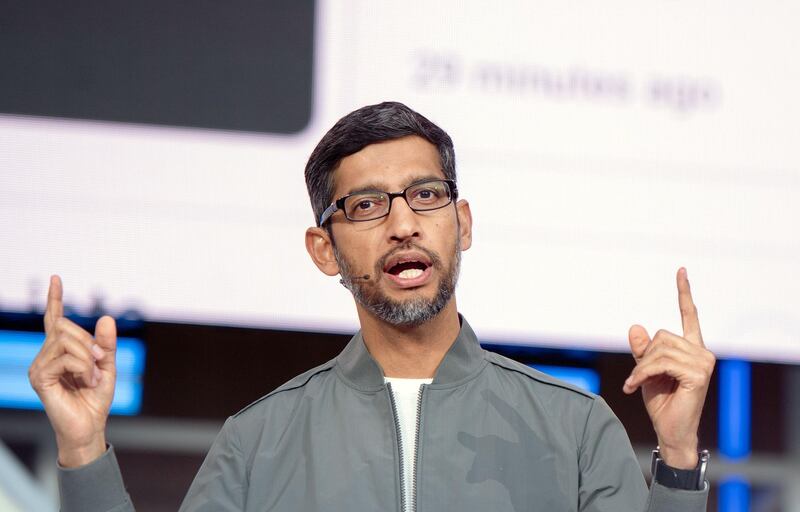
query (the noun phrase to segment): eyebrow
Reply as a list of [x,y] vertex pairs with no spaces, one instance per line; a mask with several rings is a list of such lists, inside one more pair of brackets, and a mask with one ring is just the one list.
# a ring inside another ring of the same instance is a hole
[[[378,182],[371,182],[356,188],[352,189],[342,196],[341,197],[358,193],[369,192],[390,192],[385,185]],[[440,176],[420,174],[413,176],[402,186],[401,190],[417,183],[432,180],[442,180],[447,179]]]

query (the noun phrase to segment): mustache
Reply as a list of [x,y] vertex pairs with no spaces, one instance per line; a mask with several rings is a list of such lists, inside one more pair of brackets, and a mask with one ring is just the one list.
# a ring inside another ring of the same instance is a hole
[[379,275],[383,272],[386,262],[398,252],[414,250],[424,253],[431,262],[431,266],[438,270],[442,270],[442,261],[437,253],[412,242],[407,242],[394,248],[385,254],[376,262],[375,269],[376,275]]

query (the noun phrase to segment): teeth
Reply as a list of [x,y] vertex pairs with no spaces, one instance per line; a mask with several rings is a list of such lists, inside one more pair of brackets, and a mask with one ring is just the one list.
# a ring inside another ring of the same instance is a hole
[[398,277],[405,279],[411,279],[416,278],[422,275],[423,271],[419,269],[411,268],[413,269],[408,269],[404,270],[398,274]]

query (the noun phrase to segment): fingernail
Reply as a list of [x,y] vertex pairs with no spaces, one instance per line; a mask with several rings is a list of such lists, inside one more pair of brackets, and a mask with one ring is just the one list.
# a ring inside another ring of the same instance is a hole
[[103,349],[97,344],[93,344],[91,347],[91,351],[95,359],[102,359],[105,355],[105,353]]

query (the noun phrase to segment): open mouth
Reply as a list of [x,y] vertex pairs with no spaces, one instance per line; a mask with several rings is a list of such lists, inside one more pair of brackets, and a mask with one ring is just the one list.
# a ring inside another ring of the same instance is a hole
[[415,253],[398,254],[388,260],[383,269],[384,273],[394,282],[403,287],[409,287],[418,286],[424,284],[431,275],[432,267],[432,262],[424,253],[414,252]]
[[428,267],[429,266],[420,261],[410,261],[397,264],[388,269],[388,273],[396,276],[402,279],[413,279],[421,276]]

